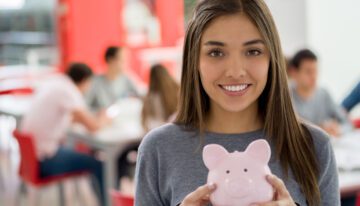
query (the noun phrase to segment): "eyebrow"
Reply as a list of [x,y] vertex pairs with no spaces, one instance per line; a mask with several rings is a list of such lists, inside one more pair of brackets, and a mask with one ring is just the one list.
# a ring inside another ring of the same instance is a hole
[[[206,41],[208,42],[204,43],[204,45],[209,46],[226,46],[226,43],[218,41]],[[255,44],[263,44],[265,45],[264,41],[260,39],[256,39],[248,41],[242,44],[245,46],[247,46]]]
[[225,46],[226,44],[222,42],[216,41],[209,41],[205,43],[204,44],[204,45],[209,46]]
[[256,40],[252,40],[244,43],[243,45],[246,46],[256,44],[264,44],[265,46],[265,42],[263,40],[259,39],[254,39]]

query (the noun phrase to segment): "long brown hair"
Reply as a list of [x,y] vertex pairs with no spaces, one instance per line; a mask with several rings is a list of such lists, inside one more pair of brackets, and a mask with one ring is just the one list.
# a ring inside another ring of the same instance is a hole
[[156,64],[151,67],[150,76],[149,90],[147,95],[144,100],[144,104],[142,112],[142,123],[145,128],[147,127],[146,123],[146,119],[151,116],[155,116],[154,106],[152,100],[151,95],[158,95],[160,98],[163,114],[162,118],[166,121],[172,115],[176,112],[178,104],[179,94],[179,85],[168,72],[164,66],[160,64]]
[[267,84],[259,99],[259,111],[264,120],[264,130],[267,136],[275,146],[276,156],[280,161],[286,178],[290,167],[294,176],[306,198],[309,205],[320,205],[320,193],[318,184],[319,168],[312,138],[310,133],[303,123],[298,120],[295,114],[291,101],[287,81],[285,60],[282,51],[278,33],[270,11],[263,0],[203,0],[196,7],[193,18],[190,21],[187,29],[184,48],[181,85],[180,93],[179,112],[176,119],[176,123],[192,128],[198,129],[202,135],[205,127],[204,121],[209,111],[210,105],[209,97],[202,86],[198,70],[199,66],[199,62],[200,44],[202,35],[210,22],[221,16],[242,13],[246,14],[253,22],[256,26],[261,34],[270,53],[270,61]]

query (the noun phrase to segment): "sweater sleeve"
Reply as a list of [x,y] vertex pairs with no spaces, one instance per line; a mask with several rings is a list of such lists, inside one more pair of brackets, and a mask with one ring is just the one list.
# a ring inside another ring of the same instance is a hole
[[159,166],[158,158],[155,140],[156,137],[150,133],[150,135],[147,135],[143,140],[139,148],[135,177],[136,190],[135,195],[135,206],[165,206],[164,202],[163,202],[159,188],[159,179],[158,164]]
[[340,195],[337,168],[334,153],[330,141],[327,141],[319,155],[320,170],[319,185],[321,196],[322,205],[325,206],[340,206]]
[[345,109],[349,112],[358,104],[360,103],[360,81],[357,85],[345,99],[343,100],[342,105]]

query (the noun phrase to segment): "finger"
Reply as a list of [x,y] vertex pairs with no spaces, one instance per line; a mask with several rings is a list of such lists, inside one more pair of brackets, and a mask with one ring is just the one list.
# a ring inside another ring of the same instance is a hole
[[276,191],[277,194],[281,197],[285,197],[289,196],[289,194],[287,190],[285,185],[282,180],[277,177],[278,176],[272,175],[267,175],[267,179],[269,183],[273,186]]
[[198,187],[195,191],[191,193],[185,198],[184,202],[189,203],[197,202],[203,200],[203,198],[210,194],[214,191],[216,187],[215,184],[211,183],[209,184],[208,184]]
[[202,200],[207,201],[211,200],[210,199],[210,194],[205,195],[202,199]]
[[205,199],[209,199],[210,198],[210,194],[206,194],[203,198]]
[[272,202],[263,203],[253,204],[250,206],[278,206],[277,203],[272,201]]
[[250,206],[285,206],[287,205],[285,201],[271,201],[269,202],[263,203],[253,204]]

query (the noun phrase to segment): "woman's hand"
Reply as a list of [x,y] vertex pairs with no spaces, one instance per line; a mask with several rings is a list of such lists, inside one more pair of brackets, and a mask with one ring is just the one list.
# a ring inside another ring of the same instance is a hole
[[268,182],[272,185],[275,191],[273,200],[268,202],[264,203],[253,204],[252,206],[296,206],[296,205],[285,186],[285,185],[282,180],[277,177],[274,175],[268,175],[267,178]]
[[215,184],[211,183],[213,184],[207,184],[199,187],[194,191],[186,196],[180,205],[181,206],[202,206],[207,204],[210,202],[209,197],[210,199],[210,195],[216,188]]

